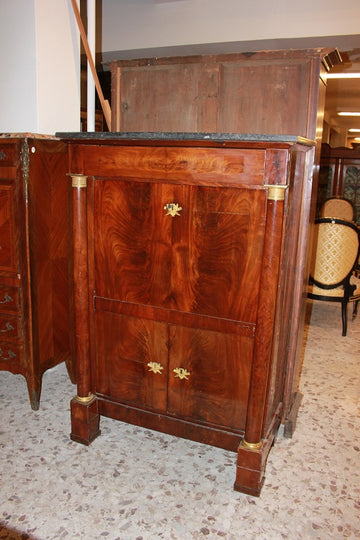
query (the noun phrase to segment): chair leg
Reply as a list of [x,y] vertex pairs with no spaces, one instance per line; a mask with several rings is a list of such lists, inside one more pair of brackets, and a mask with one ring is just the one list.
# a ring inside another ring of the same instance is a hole
[[341,303],[342,307],[342,336],[346,336],[347,332],[347,303],[348,302],[344,301]]
[[353,321],[356,318],[358,310],[358,306],[359,300],[356,300],[354,303],[353,311],[352,316]]

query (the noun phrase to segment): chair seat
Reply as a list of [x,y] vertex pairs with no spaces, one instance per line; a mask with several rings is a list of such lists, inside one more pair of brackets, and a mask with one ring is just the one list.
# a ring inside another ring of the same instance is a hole
[[[344,295],[344,290],[342,286],[336,287],[337,288],[327,289],[321,288],[313,284],[309,284],[308,289],[308,293],[319,296],[326,296],[334,298],[342,298]],[[356,285],[356,288],[353,294],[349,300],[351,301],[360,298],[360,278],[353,276],[350,279],[351,285]]]

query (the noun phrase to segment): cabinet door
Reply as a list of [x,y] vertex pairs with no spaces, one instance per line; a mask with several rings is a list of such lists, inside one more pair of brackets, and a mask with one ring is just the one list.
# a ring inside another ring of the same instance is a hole
[[12,272],[16,271],[15,245],[14,222],[14,196],[12,183],[8,184],[0,183],[0,270]]
[[167,324],[106,312],[98,312],[96,316],[96,393],[139,406],[165,411],[167,395],[168,338]]
[[95,294],[101,297],[180,311],[255,323],[260,279],[266,207],[266,190],[217,187],[209,187],[142,182],[111,180],[95,180],[94,211],[95,273]]
[[97,312],[96,320],[96,394],[140,407],[157,410],[168,414],[230,429],[241,430],[245,428],[246,411],[250,380],[251,361],[253,352],[253,338],[234,334],[184,327],[107,312]]
[[177,416],[186,417],[206,423],[224,426],[230,429],[241,430],[245,428],[246,412],[250,380],[251,361],[253,350],[253,338],[232,334],[175,326],[170,326],[169,390],[168,403],[168,412]]

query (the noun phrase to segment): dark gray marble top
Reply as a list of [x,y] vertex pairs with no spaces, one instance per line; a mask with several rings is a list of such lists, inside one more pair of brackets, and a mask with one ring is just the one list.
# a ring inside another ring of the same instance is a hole
[[231,133],[201,133],[179,132],[66,132],[62,133],[60,132],[55,135],[63,139],[92,139],[115,140],[156,140],[197,141],[195,140],[221,142],[242,141],[292,143],[300,143],[313,146],[315,142],[306,138],[293,135],[267,134]]

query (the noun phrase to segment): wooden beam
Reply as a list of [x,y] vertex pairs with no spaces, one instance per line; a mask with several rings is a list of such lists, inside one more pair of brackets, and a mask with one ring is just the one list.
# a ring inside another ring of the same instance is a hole
[[86,54],[87,58],[94,80],[96,88],[107,126],[110,132],[111,130],[111,109],[108,100],[105,100],[99,80],[97,74],[95,66],[85,32],[76,0],[71,0],[74,13],[76,18],[80,33],[82,41]]

